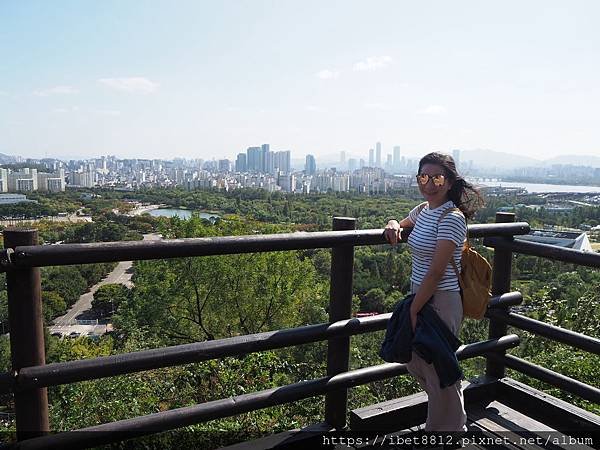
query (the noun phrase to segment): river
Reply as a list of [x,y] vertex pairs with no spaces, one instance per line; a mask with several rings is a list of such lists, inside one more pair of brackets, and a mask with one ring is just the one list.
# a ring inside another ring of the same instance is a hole
[[499,186],[507,188],[523,188],[529,193],[600,193],[600,186],[563,185],[554,184],[534,183],[508,182],[500,181],[482,181],[477,183],[479,184],[492,187]]

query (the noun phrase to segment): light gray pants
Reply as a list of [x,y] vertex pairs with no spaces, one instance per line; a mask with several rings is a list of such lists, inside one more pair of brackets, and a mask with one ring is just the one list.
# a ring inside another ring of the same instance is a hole
[[[466,431],[466,415],[464,407],[464,401],[460,380],[453,385],[445,388],[440,388],[440,381],[432,363],[428,364],[413,351],[411,360],[407,365],[409,373],[415,377],[428,396],[428,410],[425,431]],[[436,291],[429,303],[441,319],[457,337],[463,317],[462,301],[459,292],[447,291]],[[411,288],[412,294],[417,292],[419,285],[412,283]]]

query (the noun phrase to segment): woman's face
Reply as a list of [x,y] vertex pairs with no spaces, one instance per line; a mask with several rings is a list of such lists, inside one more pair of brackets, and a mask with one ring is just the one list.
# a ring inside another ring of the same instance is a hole
[[[442,166],[428,163],[423,165],[419,174],[418,177],[417,183],[420,191],[425,200],[440,205],[444,203],[448,200],[448,192],[451,187],[451,182],[445,174],[445,172]],[[422,183],[427,180],[426,184]]]

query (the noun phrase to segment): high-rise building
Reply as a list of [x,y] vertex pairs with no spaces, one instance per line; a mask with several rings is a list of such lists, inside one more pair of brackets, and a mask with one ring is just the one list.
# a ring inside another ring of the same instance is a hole
[[394,146],[393,151],[393,169],[397,171],[400,167],[400,146]]
[[460,150],[458,149],[454,149],[453,152],[453,157],[456,167],[458,168],[460,164]]
[[231,164],[229,160],[227,159],[222,159],[218,161],[218,168],[219,172],[229,172],[230,170]]
[[8,192],[8,170],[5,168],[0,168],[0,192]]
[[348,169],[349,171],[353,171],[357,169],[357,160],[354,158],[349,158],[348,161]]
[[261,165],[259,171],[263,173],[271,173],[273,170],[272,164],[273,164],[272,158],[272,154],[270,150],[270,144],[261,144]]
[[238,172],[246,172],[248,171],[247,166],[247,155],[244,153],[239,153],[237,156],[235,167],[235,171]]
[[279,151],[274,153],[273,159],[273,163],[274,173],[279,172],[287,174],[291,172],[291,151]]
[[85,169],[81,169],[81,170],[71,173],[69,179],[69,184],[84,187],[94,187],[95,183],[94,172]]
[[369,167],[374,167],[375,162],[374,155],[374,149],[369,149]]
[[274,152],[268,151],[265,154],[264,169],[264,173],[273,174],[275,173],[274,160]]
[[60,168],[54,173],[38,173],[38,190],[46,192],[60,192],[65,190],[65,176],[64,169]]
[[296,182],[295,175],[291,174],[280,174],[278,177],[278,184],[284,192],[294,192]]
[[316,172],[316,163],[315,159],[313,155],[308,154],[307,156],[306,154],[305,171],[306,175],[314,175]]
[[346,164],[346,153],[345,151],[341,151],[340,154],[340,164],[341,168],[345,168]]
[[261,147],[249,147],[247,150],[247,172],[261,172]]
[[38,191],[38,176],[37,169],[24,168],[19,171],[10,172],[8,175],[8,189],[10,192],[27,191]]
[[376,159],[375,164],[378,168],[382,167],[381,162],[381,144],[382,143],[378,142],[376,144]]
[[286,151],[281,152],[280,159],[281,168],[279,168],[287,173],[291,173],[292,172],[291,159],[291,151],[288,150]]

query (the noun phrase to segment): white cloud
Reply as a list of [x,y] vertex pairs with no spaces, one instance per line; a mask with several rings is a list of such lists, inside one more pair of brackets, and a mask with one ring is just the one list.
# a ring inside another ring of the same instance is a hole
[[426,107],[419,111],[418,110],[418,114],[431,115],[436,115],[445,114],[447,111],[446,107],[445,107],[441,105],[431,105]]
[[0,91],[0,96],[8,96],[8,92],[4,91]]
[[307,105],[306,107],[305,105],[305,110],[310,112],[314,112],[321,111],[321,108],[319,106],[311,105]]
[[33,95],[40,96],[44,97],[52,95],[63,95],[76,94],[80,92],[78,90],[70,86],[57,86],[53,87],[36,91],[33,92]]
[[151,81],[143,77],[122,77],[120,78],[102,78],[98,80],[98,82],[113,89],[128,92],[135,92],[147,94],[155,92],[158,88],[159,84]]
[[225,107],[225,110],[229,112],[237,112],[242,111],[242,108],[240,106],[230,105]]
[[326,69],[316,72],[316,76],[321,79],[326,80],[333,79],[337,79],[339,76],[339,72]]
[[360,61],[354,64],[353,69],[355,71],[373,71],[383,69],[390,65],[393,59],[389,56],[375,56],[373,57],[369,57],[362,61]]

